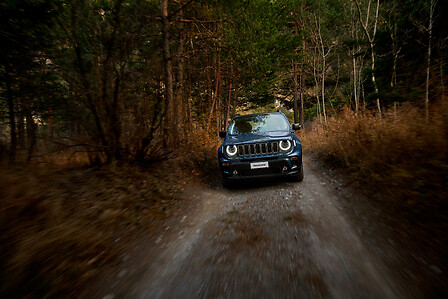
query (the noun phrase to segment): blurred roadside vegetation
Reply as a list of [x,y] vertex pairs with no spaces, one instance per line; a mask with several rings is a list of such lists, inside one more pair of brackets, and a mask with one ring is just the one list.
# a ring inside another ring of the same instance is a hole
[[448,177],[448,111],[444,107],[436,106],[431,111],[430,121],[425,118],[425,112],[410,105],[405,105],[395,110],[390,110],[380,118],[368,111],[363,111],[358,115],[348,109],[344,109],[339,115],[328,120],[326,124],[313,124],[312,130],[303,133],[303,141],[306,151],[315,155],[321,160],[336,167],[344,169],[363,184],[373,185],[384,192],[386,187],[389,193],[399,195],[404,198],[417,199],[428,205],[433,201],[438,202],[448,197],[446,184]]
[[73,155],[71,149],[42,157],[40,161],[12,166],[3,162],[0,172],[0,196],[1,200],[0,217],[0,293],[1,297],[55,298],[76,296],[103,271],[119,264],[131,244],[138,238],[145,240],[159,232],[166,220],[173,216],[190,201],[182,195],[186,187],[200,189],[216,183],[219,179],[215,157],[217,138],[204,131],[197,131],[190,137],[198,142],[184,144],[181,153],[172,153],[176,158],[142,165],[119,162],[92,166],[86,154]]
[[[368,196],[371,205],[379,209],[381,216],[376,217],[387,224],[395,240],[404,248],[411,248],[414,255],[427,257],[445,272],[446,268],[445,258],[448,252],[445,242],[448,226],[447,216],[448,212],[448,112],[445,101],[432,106],[428,120],[425,110],[408,104],[388,111],[381,118],[369,111],[361,111],[357,116],[352,110],[345,108],[338,116],[330,118],[326,124],[313,123],[313,128],[300,133],[305,155],[309,154],[325,164],[327,168],[336,170],[345,176],[345,184],[356,183],[356,187]],[[446,291],[441,288],[442,293]]]

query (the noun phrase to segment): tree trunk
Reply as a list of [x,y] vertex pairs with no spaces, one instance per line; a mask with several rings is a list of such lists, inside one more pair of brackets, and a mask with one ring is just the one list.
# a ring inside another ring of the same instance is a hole
[[174,104],[173,83],[172,60],[171,61],[170,46],[169,25],[168,12],[168,0],[160,0],[161,7],[162,23],[163,56],[164,61],[165,81],[165,87],[166,107],[167,105],[164,128],[164,132],[165,138],[168,138],[167,143],[170,146],[174,145],[177,140],[176,130],[177,126],[176,124],[176,120],[174,116]]
[[[177,54],[178,58],[178,76],[177,88],[176,93],[177,97],[175,113],[179,127],[178,129],[182,131],[184,127],[183,124],[186,117],[187,103],[186,104],[185,87],[185,45],[184,26],[184,22],[177,22],[177,25],[179,37],[179,41]],[[183,15],[183,8],[178,13],[179,19],[182,19]],[[182,6],[182,2],[179,4]]]
[[372,79],[371,79],[375,89],[377,106],[379,115],[382,116],[381,107],[379,96],[379,92],[375,76],[375,55],[373,43],[371,43],[371,57],[372,61],[371,66],[372,75]]
[[[326,56],[323,51],[322,54],[323,62],[322,71],[322,75],[321,92],[322,102],[324,121],[326,124],[327,120],[326,114],[325,99],[325,81],[326,63]],[[323,48],[322,50],[324,50]]]
[[428,26],[428,45],[427,58],[426,79],[426,84],[425,101],[425,105],[426,117],[428,121],[429,119],[429,89],[430,69],[431,59],[432,37],[432,32],[433,16],[436,3],[436,1],[435,0],[431,0],[430,5],[429,23]]
[[113,142],[113,149],[112,155],[116,161],[121,158],[121,141],[120,143],[121,135],[121,126],[119,101],[120,85],[121,80],[119,74],[117,74],[116,77],[113,96],[112,107],[110,115],[111,127]]
[[[300,124],[303,129],[304,123],[304,87],[305,81],[304,64],[304,58],[302,58],[301,68],[300,75],[300,98],[301,102],[300,113]],[[302,46],[302,50],[304,54],[305,52],[305,42],[303,39]]]
[[294,110],[293,108],[294,116],[294,123],[298,123],[299,122],[298,113],[298,88],[297,69],[297,61],[293,61],[293,65],[294,81],[294,90],[293,94],[294,100]]
[[374,42],[376,34],[378,20],[379,10],[379,4],[380,6],[379,0],[377,0],[377,3],[374,23],[374,27],[372,35],[368,32],[368,25],[370,6],[370,0],[368,8],[366,20],[365,23],[362,19],[361,14],[361,9],[358,0],[354,0],[357,7],[359,20],[367,38],[369,42],[371,53],[371,61],[372,59],[371,68],[372,73],[371,77],[374,87],[376,95],[376,99],[379,116],[381,117],[382,114],[379,96],[379,92],[375,76],[375,59]]
[[86,106],[91,111],[95,124],[96,129],[94,137],[100,139],[102,145],[106,147],[108,146],[108,142],[106,139],[102,122],[95,102],[91,93],[96,88],[91,88],[91,85],[89,81],[87,71],[84,67],[85,63],[79,41],[80,39],[77,34],[78,16],[77,12],[74,6],[72,6],[71,13],[71,29],[73,37],[73,45],[75,52],[75,66],[79,73],[79,78],[81,82],[87,101]]
[[444,80],[443,75],[444,77],[443,66],[443,54],[441,54],[440,59],[440,77],[441,91],[441,95],[442,105],[445,105],[445,93]]
[[25,113],[26,115],[26,126],[28,145],[28,149],[27,162],[30,162],[32,157],[33,152],[36,144],[36,125],[32,116],[31,112],[28,108]]
[[[298,123],[299,122],[298,113],[298,87],[297,70],[298,72],[296,57],[294,57],[293,66],[294,87],[293,95],[294,101],[293,111],[294,117],[294,123]],[[297,37],[298,33],[298,22],[299,21],[295,20],[295,34]],[[297,56],[297,49],[295,49],[295,53]]]
[[317,100],[317,106],[316,110],[317,116],[318,121],[321,122],[322,118],[321,114],[320,97],[319,93],[320,95],[319,80],[317,72],[316,74],[317,66],[316,59],[317,55],[316,52],[313,56],[313,72],[315,84],[315,93]]
[[9,67],[6,67],[6,73],[5,80],[7,91],[7,100],[9,112],[10,134],[10,149],[9,156],[10,162],[14,162],[15,160],[17,145],[17,138],[14,108],[14,101],[11,83],[12,83]]
[[54,134],[53,129],[53,113],[52,108],[49,108],[48,113],[49,117],[48,115],[48,128],[49,136],[52,140]]
[[[207,113],[209,108],[212,111],[214,104],[213,100],[214,96],[213,88],[212,73],[212,66],[214,62],[214,56],[212,60],[213,61],[208,61],[210,66],[206,66],[206,79],[207,85],[206,100],[202,101],[201,102],[201,108],[202,106],[201,112],[202,112],[204,116],[204,124],[203,124],[207,129],[210,125],[211,119],[210,121],[211,116],[210,115],[206,118]],[[207,106],[210,102],[211,107]],[[215,57],[215,52],[214,55]]]
[[357,116],[359,109],[359,96],[357,92],[357,84],[358,86],[357,78],[357,74],[356,59],[354,55],[352,56],[353,70],[353,88],[355,104],[355,113]]
[[231,65],[229,83],[229,90],[227,102],[226,104],[225,115],[224,120],[225,118],[224,125],[224,130],[227,126],[227,124],[230,117],[230,108],[232,101],[232,92],[233,74],[233,59],[231,59]]
[[[358,65],[357,60],[358,60],[356,55],[360,50],[359,46],[355,47],[354,45],[349,51],[350,56],[352,57],[353,73],[353,93],[355,105],[355,114],[357,115],[359,111],[360,99],[360,92],[359,88],[360,84],[360,80],[358,80],[358,68],[360,68],[360,65]],[[356,22],[355,18],[356,18],[354,10],[353,3],[351,3],[351,5],[350,10],[352,15],[351,22],[351,38],[354,40],[358,40],[358,31],[356,27]]]
[[192,112],[191,102],[191,98],[190,95],[192,87],[191,72],[191,68],[188,68],[188,83],[189,81],[188,95],[186,95],[186,118],[189,125],[188,126],[190,129],[192,120],[191,114]]
[[220,56],[218,56],[218,75],[217,73],[218,78],[215,91],[217,99],[216,112],[216,132],[218,132],[220,131],[221,119],[222,119],[221,114],[222,109],[221,108],[221,94],[220,89],[221,91],[220,68]]
[[329,49],[327,53],[325,53],[325,49],[321,33],[320,26],[320,18],[319,16],[318,27],[318,35],[320,43],[322,55],[322,66],[321,85],[321,89],[322,109],[324,119],[324,123],[328,122],[327,121],[326,113],[325,98],[325,85],[326,65],[326,57],[328,54],[330,50]]
[[329,54],[331,49],[331,45],[328,49],[326,53],[325,52],[325,47],[321,32],[321,21],[320,16],[318,16],[320,17],[315,19],[317,28],[317,34],[316,39],[317,39],[316,43],[317,43],[319,47],[319,51],[321,52],[322,63],[321,84],[321,88],[322,110],[324,119],[324,123],[328,122],[327,121],[326,111],[325,98],[325,90],[326,68],[326,58]]
[[398,47],[396,40],[397,38],[397,26],[395,18],[394,18],[391,30],[391,34],[390,35],[392,43],[393,64],[392,74],[391,78],[390,85],[392,88],[396,86],[397,78],[397,71],[396,73],[397,67],[397,63],[400,51],[401,51],[401,47]]
[[220,129],[221,111],[221,95],[220,91],[221,81],[220,75],[221,77],[220,62],[220,56],[218,51],[218,61],[216,78],[215,91],[215,97],[217,101],[216,104],[216,130],[218,133]]
[[24,112],[24,108],[20,100],[18,102],[17,112],[18,111],[17,125],[18,141],[18,145],[19,149],[23,149],[25,145],[25,128],[24,117],[25,119]]
[[215,80],[214,78],[215,87],[213,91],[212,89],[212,102],[210,108],[209,117],[208,121],[207,126],[211,126],[212,124],[213,116],[213,112],[217,110],[214,106],[217,106],[216,102],[218,89],[220,76],[219,63],[218,64],[219,57],[218,59],[219,54],[217,50],[214,54],[213,58],[213,62],[215,66],[215,70],[214,74]]

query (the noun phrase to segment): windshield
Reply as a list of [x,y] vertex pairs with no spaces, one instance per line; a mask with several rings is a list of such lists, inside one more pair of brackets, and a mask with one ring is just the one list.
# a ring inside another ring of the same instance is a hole
[[232,135],[248,134],[253,133],[260,133],[272,131],[281,131],[289,130],[289,123],[283,115],[279,114],[258,114],[256,115],[252,115],[242,116],[237,118],[232,121],[229,127],[229,134]]

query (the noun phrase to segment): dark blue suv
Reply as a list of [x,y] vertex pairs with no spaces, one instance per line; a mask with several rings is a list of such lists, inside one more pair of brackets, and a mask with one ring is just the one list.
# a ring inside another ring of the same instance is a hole
[[218,156],[223,185],[227,186],[233,181],[263,177],[284,176],[290,177],[297,181],[303,181],[302,151],[301,142],[294,134],[294,130],[300,129],[300,125],[296,124],[290,125],[285,115],[280,112],[253,114],[234,117],[230,123],[227,132],[223,131],[218,134],[224,139],[218,150]]

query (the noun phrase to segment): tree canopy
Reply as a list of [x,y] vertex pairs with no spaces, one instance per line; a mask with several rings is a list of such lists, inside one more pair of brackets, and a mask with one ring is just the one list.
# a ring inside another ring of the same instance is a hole
[[282,107],[287,114],[300,113],[305,119],[323,121],[345,105],[354,110],[367,109],[382,111],[398,103],[407,102],[420,106],[444,99],[447,61],[447,20],[443,16],[448,4],[443,1],[399,0],[386,2],[369,0],[284,0],[206,1],[176,0],[88,0],[65,1],[45,0],[5,0],[0,5],[0,115],[2,119],[0,146],[2,156],[14,160],[18,151],[31,160],[41,140],[81,148],[90,153],[93,159],[108,161],[124,159],[144,160],[169,150],[185,139],[189,131],[205,127],[211,134],[223,129],[231,116],[238,111],[262,111]]

